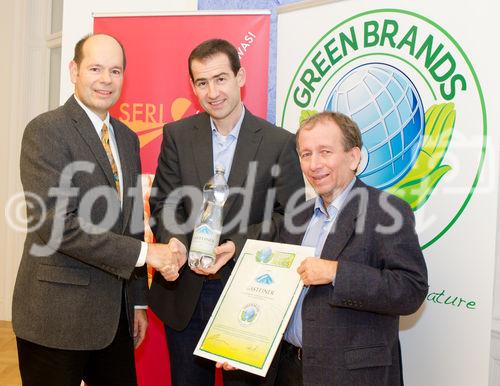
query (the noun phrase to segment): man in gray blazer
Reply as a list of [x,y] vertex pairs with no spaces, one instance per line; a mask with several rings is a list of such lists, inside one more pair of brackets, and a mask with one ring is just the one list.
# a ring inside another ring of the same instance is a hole
[[[296,153],[294,135],[251,114],[241,101],[241,91],[246,79],[245,70],[241,66],[236,48],[224,40],[214,39],[203,42],[193,50],[189,58],[189,66],[192,88],[205,112],[165,125],[162,146],[150,201],[152,216],[156,222],[153,229],[159,242],[167,242],[175,236],[188,248],[192,237],[193,222],[199,211],[202,186],[214,175],[215,166],[224,165],[226,179],[231,190],[240,189],[239,194],[230,195],[224,206],[224,228],[220,239],[222,244],[216,248],[217,257],[214,267],[203,270],[184,267],[176,282],[166,282],[161,275],[155,274],[149,295],[149,305],[165,324],[169,352],[173,386],[197,385],[214,385],[214,363],[193,355],[194,349],[234,266],[233,255],[237,257],[247,236],[251,238],[269,238],[277,221],[282,218],[286,204],[292,196],[295,203],[303,202],[304,183]],[[224,372],[224,386],[257,384],[260,378],[241,372]],[[190,199],[186,193],[194,191],[198,193]]]
[[305,285],[284,336],[281,347],[276,385],[285,386],[313,385],[352,386],[398,386],[403,384],[400,347],[398,335],[399,316],[413,313],[420,307],[428,291],[426,266],[415,231],[414,215],[407,203],[393,196],[366,185],[354,176],[360,162],[361,135],[357,126],[350,118],[340,113],[324,112],[311,117],[301,125],[297,134],[297,147],[302,171],[319,196],[306,207],[286,219],[278,237],[281,242],[315,247],[315,257],[306,258],[297,269]]
[[21,377],[24,386],[79,386],[83,379],[88,385],[136,385],[134,350],[144,338],[147,326],[146,306],[147,274],[145,262],[151,264],[169,280],[176,279],[179,266],[186,260],[186,249],[175,239],[168,246],[143,243],[143,209],[140,176],[139,139],[129,128],[109,115],[108,111],[120,97],[126,61],[123,46],[110,35],[99,34],[85,37],[76,44],[74,58],[70,65],[71,79],[75,86],[75,94],[61,107],[38,116],[28,124],[24,133],[21,152],[21,178],[27,202],[28,231],[13,296],[13,326],[17,339]]

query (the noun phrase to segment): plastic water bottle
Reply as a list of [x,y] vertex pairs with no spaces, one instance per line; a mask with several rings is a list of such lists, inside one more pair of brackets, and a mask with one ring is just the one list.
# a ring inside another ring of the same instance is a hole
[[224,177],[225,169],[221,166],[216,166],[215,170],[215,174],[205,185],[203,189],[203,203],[195,226],[189,251],[188,264],[191,268],[208,268],[214,264],[215,260],[214,248],[218,246],[222,230],[223,220],[223,206],[228,196],[229,190],[227,183]]

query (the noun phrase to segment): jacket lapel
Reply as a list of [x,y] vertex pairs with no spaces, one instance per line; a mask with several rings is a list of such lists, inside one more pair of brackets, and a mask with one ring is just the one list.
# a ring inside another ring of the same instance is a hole
[[133,179],[130,166],[135,164],[137,162],[132,158],[133,154],[132,149],[128,148],[124,138],[124,133],[122,132],[122,128],[115,118],[110,117],[111,124],[112,124],[119,155],[121,168],[122,178],[123,199],[122,204],[122,215],[123,219],[122,226],[122,231],[124,231],[127,225],[133,202],[127,193],[128,188],[135,186],[136,182]]
[[360,190],[362,190],[364,185],[359,179],[357,179],[347,197],[343,207],[339,213],[336,222],[331,230],[332,234],[328,236],[323,249],[326,252],[321,255],[330,260],[336,260],[348,242],[355,231],[358,217],[363,206],[363,201],[365,198]]
[[[251,161],[255,160],[256,154],[263,137],[262,133],[260,133],[261,129],[251,113],[245,108],[245,115],[243,120],[238,138],[229,176],[228,181],[229,188],[243,187],[249,173],[249,166]],[[236,199],[236,197],[233,193],[228,199],[224,207],[224,215],[228,214]]]
[[213,163],[212,135],[210,123],[208,114],[199,114],[197,121],[192,129],[194,131],[192,137],[192,145],[193,157],[195,161],[195,165],[199,181],[199,185],[202,189],[204,185],[214,174]]
[[113,175],[110,164],[103,146],[98,135],[97,134],[95,129],[85,112],[79,105],[73,96],[66,102],[65,106],[73,121],[75,127],[89,147],[91,152],[94,154],[98,164],[102,170],[111,186],[115,186]]

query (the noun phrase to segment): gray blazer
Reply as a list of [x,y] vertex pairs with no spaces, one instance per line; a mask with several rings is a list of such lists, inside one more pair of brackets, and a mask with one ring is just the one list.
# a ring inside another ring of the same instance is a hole
[[[236,147],[228,181],[230,188],[240,188],[248,186],[251,175],[248,170],[252,161],[256,161],[255,183],[245,204],[242,195],[230,195],[224,207],[224,227],[221,240],[230,239],[235,242],[237,248],[235,256],[238,256],[247,237],[254,238],[270,239],[277,223],[282,220],[286,204],[291,196],[297,191],[297,202],[304,202],[304,183],[295,147],[295,136],[289,132],[253,115],[246,109]],[[180,200],[178,206],[166,199],[171,197],[173,191],[182,187],[193,187],[200,192],[203,186],[214,174],[213,164],[212,133],[208,113],[201,113],[182,120],[165,125],[162,145],[153,187],[157,192],[151,194],[150,202],[152,217],[155,222],[153,229],[158,242],[168,242],[171,237],[177,237],[189,248],[192,232],[183,232],[175,227],[174,220],[179,224],[185,223],[191,217],[190,227],[191,231],[202,201]],[[185,266],[176,282],[166,282],[160,274],[155,274],[149,294],[149,304],[162,321],[174,329],[182,330],[186,327],[193,313],[201,292],[204,278],[192,272]],[[247,217],[239,224],[228,226],[238,215],[244,205],[248,205]],[[220,273],[224,282],[228,278],[234,265],[232,260],[222,268]],[[271,206],[267,209],[269,216],[265,216],[266,194],[275,191],[275,198],[270,200]],[[279,173],[273,175],[272,171],[273,165],[279,165]],[[264,220],[269,227],[267,231],[260,225]]]
[[[311,286],[304,300],[302,312],[303,328],[303,374],[305,386],[329,385],[334,386],[402,386],[401,355],[399,341],[399,316],[413,313],[420,307],[428,291],[426,266],[414,227],[414,216],[407,203],[395,197],[368,186],[357,180],[338,216],[334,229],[327,238],[321,254],[322,258],[339,261],[334,287],[330,284]],[[311,205],[292,219],[295,225],[307,224],[312,215],[315,200],[311,200]],[[304,234],[291,234],[284,229],[279,238],[283,243],[300,244]],[[380,227],[389,227],[395,223],[395,218],[402,221],[395,231],[383,232]]]
[[[104,348],[112,342],[118,326],[124,285],[129,323],[133,321],[133,305],[146,303],[147,274],[145,266],[135,270],[141,246],[140,241],[143,237],[143,209],[141,189],[136,189],[133,196],[127,194],[128,189],[136,184],[141,171],[138,138],[130,129],[117,120],[111,118],[121,162],[124,195],[122,211],[113,178],[111,168],[104,149],[91,121],[72,96],[63,106],[39,116],[30,122],[24,132],[21,151],[21,178],[25,194],[34,194],[41,198],[46,208],[46,216],[42,214],[38,206],[27,206],[27,215],[31,222],[40,224],[27,234],[13,295],[13,329],[18,337],[47,347],[76,350],[92,350]],[[58,196],[67,196],[67,204],[58,209],[54,191],[60,184],[60,176],[64,169],[74,161],[86,161],[91,170],[72,173],[71,188],[59,189]],[[34,256],[32,245],[46,245],[51,238],[53,227],[57,223],[62,224],[62,241],[51,246],[52,250],[44,256]],[[108,231],[99,226],[109,209],[119,216]],[[102,186],[114,188],[114,194],[106,199],[94,190]],[[85,198],[96,198],[89,212],[85,214],[80,205]]]

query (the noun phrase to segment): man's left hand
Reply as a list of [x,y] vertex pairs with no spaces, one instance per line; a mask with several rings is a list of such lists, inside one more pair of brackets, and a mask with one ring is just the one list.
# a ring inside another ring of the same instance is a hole
[[146,332],[148,325],[148,321],[147,314],[145,309],[135,309],[134,314],[134,333],[133,337],[134,341],[134,348],[138,348],[145,338]]
[[229,240],[215,248],[216,259],[214,265],[208,268],[204,269],[200,267],[193,269],[194,272],[201,275],[208,275],[217,273],[234,255],[236,250],[236,247],[233,241]]
[[334,261],[322,259],[315,257],[308,257],[302,261],[297,270],[305,286],[306,285],[316,285],[327,284],[331,283],[336,275],[338,262]]

